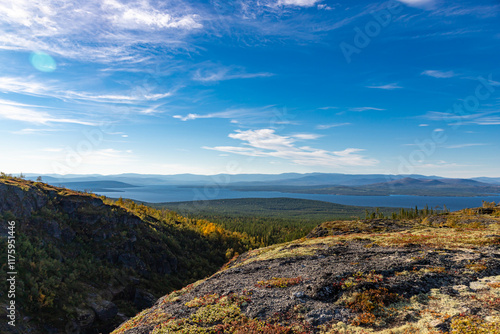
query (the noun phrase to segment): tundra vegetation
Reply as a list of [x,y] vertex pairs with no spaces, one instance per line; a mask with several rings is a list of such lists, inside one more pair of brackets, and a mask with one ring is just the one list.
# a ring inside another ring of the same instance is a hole
[[215,274],[160,299],[156,305],[121,325],[113,334],[172,333],[358,333],[408,334],[419,333],[500,333],[500,207],[493,203],[484,202],[483,207],[452,212],[435,213],[416,210],[400,212],[396,218],[379,217],[349,221],[332,221],[321,224],[304,238],[249,251],[233,259]]

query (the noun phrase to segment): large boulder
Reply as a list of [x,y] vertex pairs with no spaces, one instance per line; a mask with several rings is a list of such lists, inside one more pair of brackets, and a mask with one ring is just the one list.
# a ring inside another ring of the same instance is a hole
[[91,326],[94,322],[96,318],[96,314],[94,310],[91,308],[78,308],[74,311],[76,311],[76,321],[79,327],[83,328],[87,328]]
[[90,294],[88,299],[87,299],[89,307],[94,311],[98,319],[104,322],[108,321],[114,318],[118,314],[118,310],[117,306],[113,303],[107,300],[102,299],[99,295],[95,294]]
[[125,268],[126,267],[133,269],[142,275],[148,275],[149,273],[144,262],[138,257],[136,255],[129,253],[123,253],[125,254],[120,254],[118,258],[118,263],[122,264]]
[[136,307],[140,310],[152,307],[155,303],[157,299],[155,296],[148,292],[140,289],[136,289],[135,295],[134,298],[134,303]]

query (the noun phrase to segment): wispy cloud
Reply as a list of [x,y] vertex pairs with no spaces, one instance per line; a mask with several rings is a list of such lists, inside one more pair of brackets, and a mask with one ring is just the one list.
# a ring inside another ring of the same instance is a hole
[[[265,45],[270,42],[287,40],[296,41],[301,43],[308,42],[321,42],[320,34],[339,29],[348,25],[357,19],[376,9],[376,5],[353,5],[327,4],[317,0],[239,0],[230,2],[218,0],[212,0],[211,2],[217,12],[216,19],[210,21],[211,29],[216,30],[215,34],[219,35],[225,33],[241,42],[251,45]],[[345,11],[332,10],[344,5]],[[311,16],[311,10],[317,10],[317,15]]]
[[40,134],[44,134],[48,132],[61,131],[59,130],[47,128],[41,129],[26,128],[19,130],[10,132],[13,134],[20,135],[27,135]]
[[8,104],[2,104],[0,100],[0,118],[17,121],[38,124],[43,124],[45,125],[53,123],[61,123],[76,124],[93,126],[97,125],[96,123],[84,120],[62,117],[52,115],[45,111],[33,110],[40,107],[35,106],[29,107],[21,107],[15,106]]
[[152,30],[173,28],[174,29],[184,29],[189,30],[202,28],[203,26],[199,21],[199,16],[195,14],[184,14],[170,13],[164,9],[158,9],[153,7],[147,2],[124,3],[114,0],[105,0],[101,8],[108,13],[107,18],[110,22],[116,26],[128,29]]
[[98,94],[90,92],[80,91],[66,90],[60,87],[58,83],[54,81],[43,83],[38,81],[33,77],[21,78],[23,77],[0,77],[0,91],[7,93],[15,93],[41,97],[50,97],[65,100],[69,99],[100,103],[138,103],[146,101],[156,101],[167,97],[171,97],[174,93],[175,89],[171,91],[162,93],[154,93],[147,90],[130,92],[130,95],[118,94]]
[[290,135],[290,137],[301,140],[310,140],[317,139],[323,136],[318,134],[304,133],[300,133],[302,134],[298,134]]
[[107,63],[128,62],[144,57],[133,47],[140,43],[151,43],[169,48],[186,48],[185,36],[203,27],[202,16],[187,4],[174,1],[164,5],[160,3],[153,4],[147,1],[137,2],[122,2],[114,0],[99,1],[93,0],[83,2],[67,1],[63,4],[57,0],[35,1],[21,0],[13,2],[0,2],[0,25],[5,32],[0,38],[0,49],[17,50],[47,50],[54,54],[68,58]]
[[436,1],[434,0],[398,0],[409,6],[423,8],[427,8],[432,6],[435,5]]
[[10,77],[2,76],[0,79],[0,91],[7,93],[18,93],[30,95],[41,96],[48,91],[52,91],[51,82],[45,83],[38,82],[32,77],[23,78],[19,77]]
[[385,109],[373,107],[353,107],[355,108],[350,108],[348,109],[349,111],[360,112],[373,110],[374,111],[381,111],[385,110]]
[[274,75],[273,73],[266,72],[250,73],[246,72],[243,68],[234,66],[216,66],[210,65],[206,68],[196,70],[192,78],[196,81],[205,82],[214,82],[237,79],[246,79],[255,78],[270,77]]
[[480,146],[484,146],[488,144],[480,143],[465,143],[467,144],[463,144],[453,145],[445,146],[445,148],[454,149],[464,148],[469,147]]
[[[361,15],[358,11],[350,17],[345,17],[345,13],[327,16],[322,16],[312,21],[309,16],[289,15],[311,8],[332,13],[333,6],[322,4],[323,0],[240,0],[232,2],[214,0],[204,3],[193,4],[182,0],[156,1],[89,0],[84,2],[72,0],[62,2],[58,0],[20,0],[13,2],[0,2],[0,49],[6,50],[29,51],[41,50],[59,57],[101,63],[119,67],[125,64],[151,62],[160,55],[197,52],[199,48],[194,41],[195,36],[217,36],[226,35],[248,44],[265,43],[272,40],[285,38],[302,41],[307,40],[318,41],[318,31],[329,31],[343,27]],[[154,46],[144,49],[145,45]]]
[[344,123],[339,123],[323,124],[317,125],[316,128],[317,129],[323,130],[332,128],[337,127],[351,125],[351,123],[346,122]]
[[423,75],[430,76],[436,78],[450,78],[456,76],[456,74],[452,71],[445,71],[431,70],[427,70],[420,73]]
[[389,83],[391,84],[379,85],[365,86],[368,88],[375,89],[392,90],[396,89],[400,89],[404,88],[396,83]]
[[[233,123],[238,123],[237,119],[244,119],[248,121],[271,120],[277,117],[280,113],[272,106],[267,106],[260,108],[241,108],[229,109],[224,111],[202,114],[190,113],[186,115],[175,115],[171,116],[182,121],[187,121],[199,119],[221,118],[224,119],[233,119]],[[288,124],[286,119],[278,120],[274,123],[279,124]],[[281,121],[286,123],[277,123]]]
[[318,3],[323,1],[321,0],[280,0],[277,2],[281,5],[297,6],[302,7],[311,7],[316,5]]
[[468,15],[477,17],[481,18],[485,18],[494,17],[500,15],[500,4],[490,4],[486,5],[480,4],[476,5],[468,4],[463,4],[455,3],[453,4],[448,4],[435,9],[432,13],[432,15],[439,16],[445,16],[449,17],[458,16],[464,16]]
[[258,157],[271,157],[289,160],[298,165],[338,167],[341,166],[371,166],[377,164],[378,160],[367,158],[359,153],[363,149],[349,148],[339,151],[329,151],[322,149],[318,149],[307,146],[297,147],[296,143],[297,139],[296,136],[285,136],[276,134],[274,129],[259,129],[257,130],[238,130],[234,133],[229,134],[230,138],[242,141],[244,146],[227,146],[205,147],[202,148],[228,153]]
[[142,92],[139,94],[135,92],[129,95],[111,94],[95,94],[87,92],[61,91],[56,93],[53,97],[61,97],[71,99],[75,99],[94,102],[101,102],[105,103],[109,102],[116,103],[134,103],[146,101],[156,101],[173,95],[173,92],[169,92],[158,94],[154,94],[146,92]]
[[500,125],[500,116],[488,116],[486,117],[479,117],[472,120],[469,123],[480,125]]
[[442,121],[455,124],[465,124],[488,125],[500,125],[500,116],[497,116],[500,112],[496,111],[489,112],[485,112],[470,114],[459,114],[444,112],[429,111],[425,115],[419,116],[422,118],[435,121]]

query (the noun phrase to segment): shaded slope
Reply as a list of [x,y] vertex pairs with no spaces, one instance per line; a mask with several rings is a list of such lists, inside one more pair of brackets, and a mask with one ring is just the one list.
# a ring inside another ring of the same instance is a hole
[[[18,306],[18,326],[12,329],[2,322],[0,332],[58,333],[69,328],[80,333],[105,333],[127,318],[145,307],[151,306],[157,297],[216,271],[226,260],[226,250],[243,251],[243,246],[238,235],[228,232],[210,222],[187,219],[169,211],[154,210],[131,202],[114,204],[107,200],[90,195],[20,179],[5,178],[0,180],[0,218],[2,222],[0,232],[2,245],[6,245],[7,221],[16,221],[16,269],[18,273],[16,302]],[[0,279],[5,282],[6,253],[2,252]],[[4,313],[8,296],[1,294],[0,299]]]

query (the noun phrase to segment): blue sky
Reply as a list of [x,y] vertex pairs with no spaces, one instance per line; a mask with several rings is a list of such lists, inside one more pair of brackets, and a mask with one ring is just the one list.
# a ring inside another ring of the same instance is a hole
[[411,173],[454,177],[499,176],[500,76],[500,2],[492,1],[395,0],[386,2],[309,0],[165,1],[122,1],[0,0],[0,140],[1,170],[8,173],[113,174],[130,172],[139,173],[178,174],[317,172],[406,174]]

